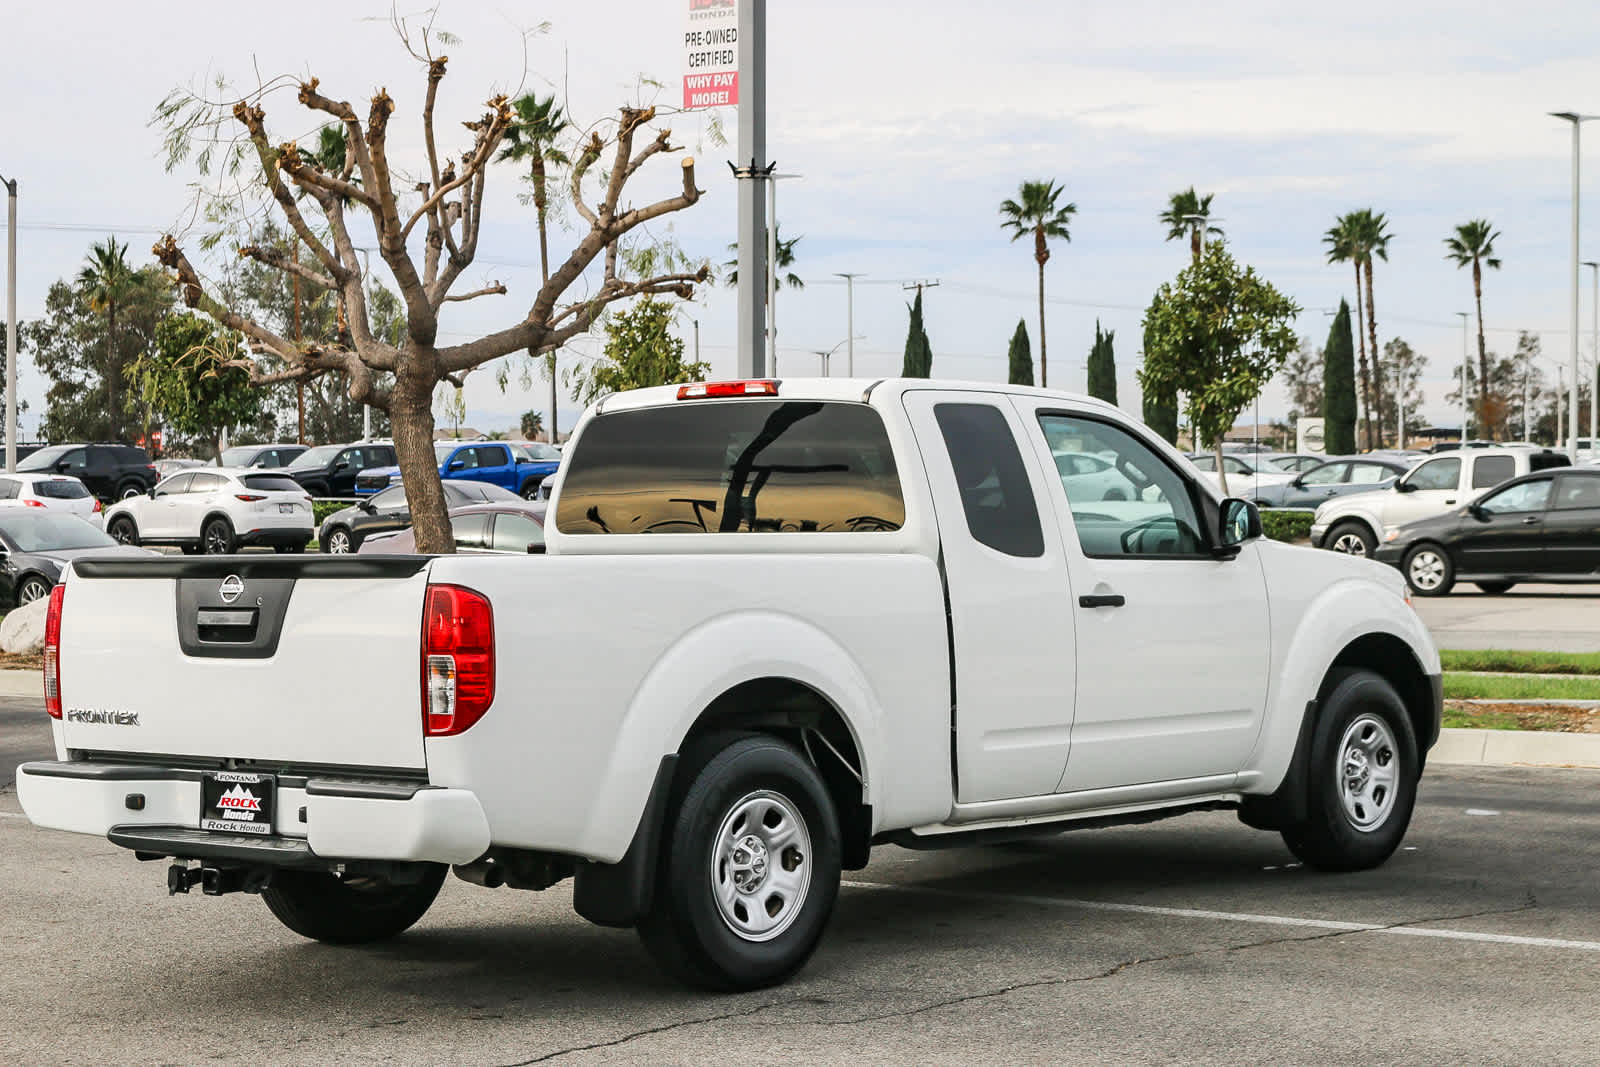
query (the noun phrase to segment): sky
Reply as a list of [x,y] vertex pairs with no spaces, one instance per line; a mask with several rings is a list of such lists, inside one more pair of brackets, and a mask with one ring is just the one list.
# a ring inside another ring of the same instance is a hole
[[[1167,242],[1157,218],[1173,191],[1208,191],[1232,252],[1303,306],[1296,330],[1320,347],[1339,299],[1352,297],[1353,271],[1326,263],[1321,236],[1342,212],[1368,206],[1387,215],[1395,238],[1375,277],[1379,344],[1400,336],[1426,359],[1423,413],[1440,426],[1460,422],[1445,396],[1464,341],[1457,312],[1471,311],[1471,277],[1444,258],[1443,241],[1460,222],[1491,219],[1504,268],[1485,277],[1484,313],[1489,349],[1509,355],[1521,329],[1540,333],[1546,382],[1569,360],[1571,128],[1548,111],[1600,112],[1600,6],[1577,2],[1290,5],[1219,0],[1197,18],[1147,0],[1095,5],[990,0],[987,4],[811,1],[770,5],[768,155],[797,179],[780,184],[778,216],[807,286],[778,296],[779,374],[809,376],[847,335],[845,288],[834,272],[861,272],[854,297],[857,375],[897,374],[907,326],[908,282],[939,282],[924,295],[936,377],[1004,381],[1006,346],[1019,319],[1026,320],[1038,360],[1036,274],[1030,242],[1009,243],[997,207],[1025,180],[1056,180],[1077,207],[1069,242],[1055,245],[1046,276],[1051,386],[1082,390],[1096,323],[1115,331],[1120,404],[1136,413],[1139,323],[1154,291],[1187,263],[1187,242]],[[145,262],[157,233],[173,229],[195,250],[193,169],[165,170],[153,108],[173,88],[310,76],[361,112],[379,85],[395,98],[393,149],[402,167],[421,171],[421,70],[397,42],[382,4],[287,0],[243,14],[83,0],[9,10],[0,89],[0,174],[20,181],[19,315],[38,316],[49,283],[76,272],[90,243],[114,232]],[[466,144],[458,121],[476,118],[492,92],[555,91],[584,126],[631,102],[679,103],[685,0],[520,3],[445,1],[435,23],[456,36],[439,106],[441,136]],[[459,341],[512,324],[526,313],[538,284],[536,231],[516,168],[492,169],[479,257],[459,287],[502,281],[508,295],[447,306],[442,340]],[[737,233],[732,159],[737,116],[721,112],[725,144],[704,112],[663,117],[696,165],[701,202],[652,230],[719,264]],[[710,285],[682,315],[683,335],[722,378],[735,373],[735,292]],[[544,382],[502,388],[486,370],[467,379],[468,420],[483,430],[511,427],[520,411],[548,406]],[[1600,124],[1585,129],[1580,259],[1600,259]],[[318,124],[288,90],[267,97],[267,123],[274,140],[309,139]],[[628,186],[636,203],[673,193],[679,170],[670,159],[641,171]],[[24,362],[25,435],[42,409],[43,378]],[[1581,358],[1592,360],[1590,272],[1582,276]],[[1261,398],[1262,419],[1288,412],[1286,392],[1276,383]],[[596,357],[602,340],[592,336],[562,352],[564,364]],[[558,260],[575,237],[558,227],[550,242]],[[563,429],[578,410],[563,399]]]

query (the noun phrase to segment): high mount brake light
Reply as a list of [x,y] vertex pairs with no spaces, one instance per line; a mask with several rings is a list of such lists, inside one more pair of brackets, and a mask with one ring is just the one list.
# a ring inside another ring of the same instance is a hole
[[59,582],[52,588],[48,602],[43,653],[43,676],[46,711],[51,717],[59,719],[63,716],[60,690],[60,662],[59,651],[61,619],[65,586]]
[[749,380],[739,381],[689,384],[680,387],[677,394],[677,400],[755,396],[778,396],[778,382],[774,380]]
[[437,584],[428,586],[425,599],[422,647],[422,695],[425,737],[453,736],[466,730],[482,717],[494,700],[495,662],[492,609],[488,599],[476,591],[453,585]]

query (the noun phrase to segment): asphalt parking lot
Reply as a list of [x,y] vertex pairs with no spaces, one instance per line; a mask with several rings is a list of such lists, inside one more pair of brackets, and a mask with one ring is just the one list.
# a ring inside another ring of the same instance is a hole
[[794,983],[732,998],[687,992],[660,976],[630,933],[595,928],[574,917],[565,885],[538,895],[449,881],[433,910],[408,935],[381,946],[341,950],[304,942],[279,926],[256,897],[167,897],[162,863],[143,864],[101,839],[36,830],[21,817],[8,779],[17,760],[49,756],[40,703],[11,697],[0,709],[0,888],[0,1028],[9,1062],[303,1061],[497,1064],[767,1062],[850,1063],[1143,1063],[1334,1062],[1593,1063],[1600,1059],[1600,898],[1599,771],[1441,766],[1429,770],[1406,848],[1381,870],[1340,877],[1300,869],[1274,836],[1247,830],[1227,813],[1195,815],[1139,828],[1079,832],[1015,845],[927,854],[880,848],[868,870],[851,873],[821,952]]
[[1490,648],[1576,652],[1600,652],[1600,585],[1519,585],[1503,595],[1486,595],[1470,584],[1461,584],[1448,596],[1436,598],[1414,597],[1413,606],[1432,632],[1439,648],[1474,649]]

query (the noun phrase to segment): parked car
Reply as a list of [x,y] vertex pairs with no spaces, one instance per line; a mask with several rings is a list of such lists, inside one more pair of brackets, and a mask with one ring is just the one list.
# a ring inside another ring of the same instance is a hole
[[191,458],[165,458],[153,462],[159,480],[179,471],[207,465],[205,461]]
[[156,468],[145,449],[136,446],[117,444],[66,444],[43,448],[17,463],[18,473],[50,473],[70,475],[79,479],[99,499],[106,502],[147,493],[158,481]]
[[1101,456],[1080,452],[1054,452],[1053,456],[1059,476],[1070,503],[1134,500],[1138,494],[1132,481],[1109,461]]
[[145,557],[156,554],[147,550],[120,545],[101,530],[77,515],[29,509],[0,511],[0,601],[18,605],[26,604],[49,595],[68,563],[75,559],[93,558]]
[[1521,447],[1469,448],[1436,455],[1419,464],[1385,490],[1341,496],[1319,506],[1309,533],[1313,546],[1369,558],[1391,530],[1420,519],[1434,517],[1473,500],[1487,490],[1521,474],[1569,465],[1568,456],[1548,450]]
[[[525,554],[543,550],[546,504],[516,499],[452,508],[449,513],[455,549],[459,553]],[[369,536],[358,550],[360,554],[412,554],[416,552],[414,528],[408,527],[400,531]]]
[[275,443],[238,446],[224,450],[218,458],[218,466],[237,469],[254,468],[270,469],[288,467],[309,449],[306,445]]
[[121,544],[175,544],[188,553],[226,554],[248,545],[270,546],[280,553],[301,553],[313,535],[312,498],[301,485],[283,474],[210,467],[180,472],[164,480],[145,497],[126,498],[106,510],[106,532]]
[[1328,461],[1331,457],[1321,454],[1270,454],[1266,457],[1271,460],[1276,468],[1297,473],[1304,473]]
[[[500,486],[526,499],[536,499],[539,485],[560,467],[561,453],[549,445],[536,442],[484,442],[468,443],[448,441],[434,443],[441,479],[484,482]],[[355,491],[359,494],[374,493],[401,482],[399,466],[392,465],[360,472]]]
[[[1442,713],[1440,655],[1391,568],[1264,539],[1252,504],[1218,499],[1181,455],[1132,417],[1089,397],[982,382],[791,380],[676,385],[611,395],[577,423],[543,557],[478,554],[287,560],[252,571],[231,560],[76,563],[47,620],[45,699],[57,757],[19,766],[14,792],[34,825],[85,834],[137,854],[172,892],[259,892],[263,909],[300,936],[342,946],[301,969],[355,967],[349,946],[394,938],[428,912],[449,869],[476,886],[538,891],[572,878],[563,898],[592,923],[633,928],[666,970],[699,987],[735,992],[774,986],[801,971],[827,931],[844,871],[867,867],[873,846],[952,847],[1004,837],[1233,808],[1248,827],[1276,833],[1306,868],[1340,873],[1378,868],[1401,846]],[[1135,481],[1137,500],[1070,508],[1048,441],[1075,438]],[[244,907],[222,924],[158,925],[155,897],[118,908],[119,940],[237,937]],[[35,834],[27,842],[35,866],[70,880],[101,858]],[[1240,855],[1209,818],[1193,841],[1194,854]],[[445,984],[454,959],[427,963]]]
[[390,465],[397,461],[393,444],[368,442],[343,445],[328,445],[311,448],[294,459],[282,472],[302,485],[313,497],[354,497],[357,477],[363,470]]
[[[324,519],[316,534],[320,551],[330,554],[345,554],[358,551],[366,537],[406,529],[412,521],[404,485],[397,485],[335,512]],[[444,489],[447,505],[452,508],[477,503],[520,500],[515,494],[485,482],[444,482]]]
[[73,514],[93,523],[99,523],[103,505],[78,478],[65,475],[16,474],[0,476],[0,508],[26,507],[57,511]]
[[[1263,487],[1287,483],[1295,477],[1292,472],[1278,468],[1273,461],[1258,453],[1225,452],[1222,457],[1223,468],[1227,475],[1227,495],[1254,501]],[[1217,457],[1210,452],[1190,455],[1190,460],[1208,482],[1220,492],[1223,486],[1217,472]]]
[[1336,458],[1295,476],[1290,482],[1260,488],[1255,495],[1257,504],[1273,507],[1314,509],[1333,497],[1385,488],[1409,469],[1409,465],[1399,461],[1352,456]]
[[1446,596],[1458,581],[1471,581],[1486,593],[1501,594],[1519,582],[1600,583],[1600,470],[1586,467],[1538,471],[1513,479],[1465,506],[1388,531],[1374,558],[1399,568],[1411,589],[1420,596]]

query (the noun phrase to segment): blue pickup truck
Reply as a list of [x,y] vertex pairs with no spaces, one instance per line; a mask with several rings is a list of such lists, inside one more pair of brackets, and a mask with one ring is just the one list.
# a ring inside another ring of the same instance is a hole
[[[527,499],[535,499],[542,482],[559,468],[562,454],[550,445],[536,442],[485,442],[469,443],[446,441],[434,443],[441,477],[446,480],[465,480],[491,483],[516,493]],[[357,496],[368,496],[402,482],[399,466],[387,466],[360,471],[353,488]]]

